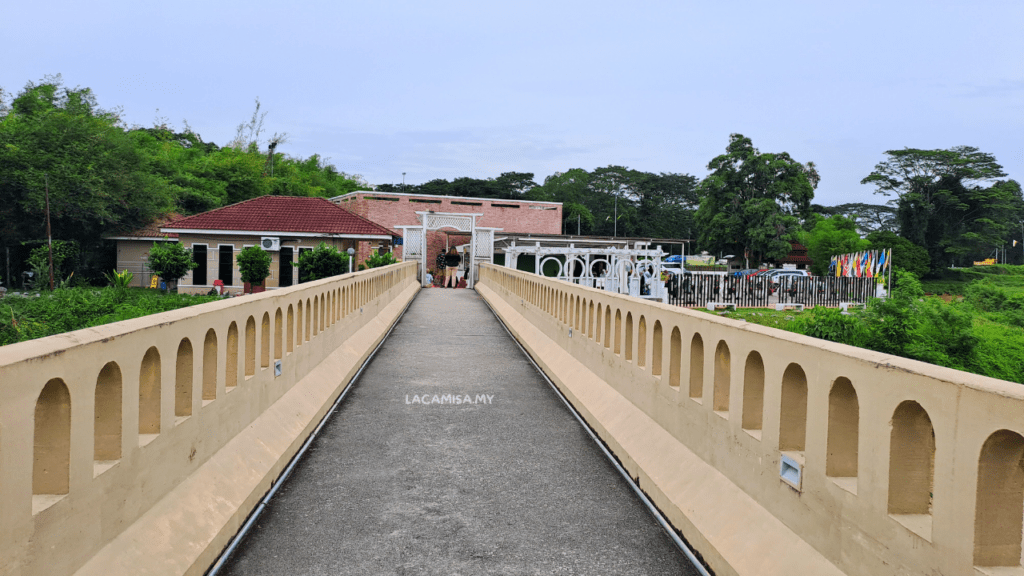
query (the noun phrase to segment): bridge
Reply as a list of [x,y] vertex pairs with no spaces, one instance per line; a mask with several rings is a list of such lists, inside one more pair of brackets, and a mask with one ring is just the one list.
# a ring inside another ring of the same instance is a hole
[[476,573],[480,572],[787,575],[1020,574],[1024,499],[1024,388],[1013,384],[483,264],[475,290],[420,289],[416,263],[405,263],[0,348],[0,574],[84,574]]

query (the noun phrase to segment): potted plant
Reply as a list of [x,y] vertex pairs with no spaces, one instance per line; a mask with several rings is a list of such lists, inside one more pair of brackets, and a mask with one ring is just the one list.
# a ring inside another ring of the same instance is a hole
[[270,275],[271,256],[259,246],[250,246],[242,250],[238,255],[237,260],[245,293],[259,293],[265,290],[264,281]]

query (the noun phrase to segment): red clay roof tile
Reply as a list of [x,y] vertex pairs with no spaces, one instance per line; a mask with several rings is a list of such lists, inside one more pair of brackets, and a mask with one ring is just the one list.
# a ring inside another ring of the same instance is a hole
[[178,220],[163,228],[202,230],[221,230],[261,232],[297,232],[331,234],[381,235],[391,236],[395,234],[386,228],[342,208],[323,198],[316,197],[262,196]]

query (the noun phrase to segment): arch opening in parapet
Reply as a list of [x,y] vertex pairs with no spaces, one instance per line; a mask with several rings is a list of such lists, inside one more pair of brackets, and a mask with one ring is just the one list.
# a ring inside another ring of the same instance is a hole
[[1024,512],[1024,436],[1009,430],[999,430],[988,437],[983,446],[979,458],[974,533],[974,565],[988,567],[1021,567],[1022,535]]

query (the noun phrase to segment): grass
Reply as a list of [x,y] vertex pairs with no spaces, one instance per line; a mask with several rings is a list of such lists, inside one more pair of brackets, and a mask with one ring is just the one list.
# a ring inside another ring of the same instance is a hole
[[1004,265],[995,265],[958,269],[948,269],[922,280],[921,284],[926,293],[937,294],[964,295],[968,285],[977,280],[985,280],[1008,290],[1024,292],[1024,266]]
[[217,300],[217,296],[198,296],[161,292],[149,289],[132,288],[120,296],[111,288],[65,288],[30,296],[10,295],[0,300],[0,346],[144,316]]
[[796,332],[790,326],[796,319],[798,315],[805,314],[814,314],[811,310],[801,312],[785,311],[777,311],[773,309],[763,308],[741,308],[734,311],[721,313],[700,309],[695,310],[739,320],[744,320],[750,323]]

